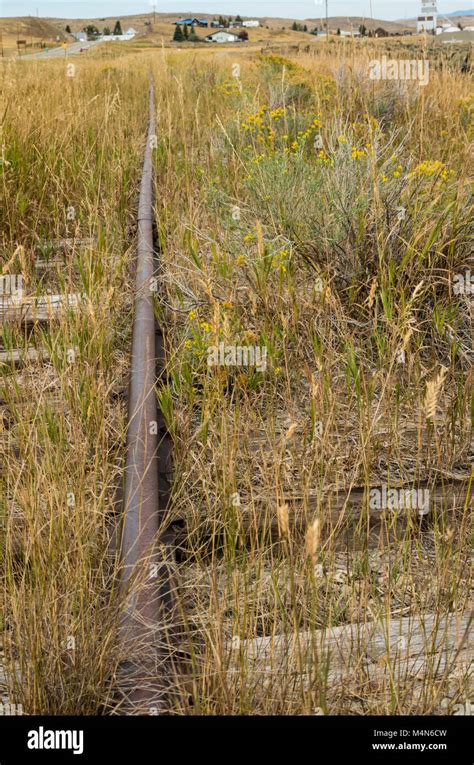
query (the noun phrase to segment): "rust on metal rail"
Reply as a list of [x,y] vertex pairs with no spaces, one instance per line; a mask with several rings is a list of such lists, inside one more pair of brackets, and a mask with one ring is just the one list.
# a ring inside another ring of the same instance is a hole
[[159,472],[164,443],[162,417],[158,410],[155,389],[157,378],[156,340],[162,336],[155,321],[152,286],[155,268],[153,238],[153,178],[152,143],[156,128],[153,82],[150,81],[149,100],[150,108],[148,133],[139,195],[135,296],[128,409],[124,498],[124,513],[121,544],[121,593],[125,600],[125,609],[121,624],[121,635],[125,656],[120,672],[119,685],[124,698],[124,712],[158,714],[166,711],[166,692],[164,680],[167,651],[166,621],[169,616],[173,592],[170,583],[169,545],[165,543],[166,533],[163,529],[164,499],[160,501]]

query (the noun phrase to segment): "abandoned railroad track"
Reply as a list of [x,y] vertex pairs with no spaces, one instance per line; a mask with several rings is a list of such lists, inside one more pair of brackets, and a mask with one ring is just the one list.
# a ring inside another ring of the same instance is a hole
[[[440,203],[437,224],[425,218],[414,231],[415,213],[399,220],[391,208],[401,189],[383,198],[383,189],[401,174],[376,120],[337,122],[341,104],[352,115],[351,91],[307,68],[273,55],[262,55],[242,69],[254,96],[230,79],[228,59],[198,64],[192,75],[175,59],[139,69],[99,67],[83,94],[74,84],[51,105],[51,122],[59,125],[65,107],[77,116],[75,142],[82,147],[82,166],[75,158],[75,143],[37,128],[34,153],[29,150],[28,130],[19,140],[39,176],[38,209],[10,191],[8,198],[8,247],[2,260],[0,376],[0,557],[6,602],[0,660],[0,695],[32,714],[392,714],[448,711],[472,692],[472,614],[469,602],[469,542],[473,487],[469,353],[466,349],[471,307],[463,294],[453,309],[448,277],[467,263],[461,197]],[[25,244],[14,211],[27,210],[37,226]],[[380,187],[363,212],[353,207],[380,170]],[[10,162],[26,200],[30,173],[20,167],[15,148]],[[424,167],[411,193],[421,213]],[[324,146],[315,155],[308,143],[318,137]],[[193,100],[196,82],[204,84],[202,98]],[[58,209],[68,211],[64,222],[54,219]]]

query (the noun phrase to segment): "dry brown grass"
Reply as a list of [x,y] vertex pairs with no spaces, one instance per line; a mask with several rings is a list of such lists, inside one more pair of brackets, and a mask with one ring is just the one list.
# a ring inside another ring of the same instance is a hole
[[[125,408],[121,395],[126,385],[128,339],[131,325],[130,263],[134,226],[134,211],[146,112],[146,70],[142,64],[107,66],[77,61],[75,77],[68,79],[65,62],[10,64],[3,68],[7,110],[4,128],[2,271],[23,276],[26,295],[79,293],[79,306],[62,311],[50,323],[27,328],[18,322],[1,327],[4,349],[32,346],[45,349],[50,359],[44,364],[27,364],[15,374],[10,365],[1,366],[0,391],[6,419],[2,420],[0,484],[0,574],[2,597],[2,644],[5,655],[6,688],[1,693],[21,705],[26,713],[99,713],[107,706],[118,660],[114,587],[114,556],[109,554],[118,506],[124,448]],[[62,262],[37,272],[34,261],[54,257]],[[57,250],[49,243],[66,238],[79,240],[70,247]],[[81,247],[83,238],[93,242]]]
[[[193,639],[194,708],[177,701],[179,712],[302,714],[321,708],[327,713],[429,713],[447,708],[443,699],[469,698],[470,681],[465,662],[447,672],[401,671],[389,648],[381,682],[368,685],[359,646],[348,653],[342,681],[331,686],[320,673],[304,679],[297,665],[288,667],[286,653],[274,653],[271,642],[347,623],[386,623],[402,617],[469,613],[470,458],[473,432],[469,412],[470,360],[468,299],[453,305],[449,286],[455,273],[468,267],[468,246],[463,234],[469,197],[465,163],[469,146],[460,100],[467,95],[468,82],[453,72],[433,73],[426,93],[368,81],[366,69],[375,49],[353,46],[287,61],[234,58],[234,53],[193,57],[192,73],[185,52],[168,56],[159,76],[161,97],[157,165],[159,196],[157,218],[162,247],[164,287],[159,314],[168,336],[170,379],[160,396],[176,446],[176,480],[172,512],[187,525],[182,539],[180,572],[186,625]],[[369,513],[370,487],[428,484],[433,495],[455,475],[467,479],[454,501],[444,492],[427,520],[409,512]],[[218,343],[265,346],[268,352],[267,370],[207,366],[207,348]],[[452,173],[445,185],[411,186],[414,169],[427,159],[444,161]],[[304,134],[315,115],[320,114],[324,151],[319,159]],[[271,640],[261,666],[251,663],[246,647],[259,638]],[[411,212],[400,229],[396,210],[401,203]],[[417,658],[432,662],[428,636]],[[270,121],[265,114],[282,107],[286,112]],[[455,233],[448,210],[458,210]],[[235,61],[241,65],[239,81],[232,77]],[[351,145],[362,151],[362,157],[351,158]],[[243,648],[235,659],[235,641]]]
[[[26,273],[28,289],[83,292],[85,303],[33,337],[51,353],[48,366],[24,368],[16,380],[6,368],[0,381],[10,420],[2,445],[0,561],[7,696],[29,712],[94,713],[111,710],[119,660],[113,539],[124,444],[123,388],[131,322],[129,277],[134,204],[146,118],[146,71],[151,65],[157,88],[156,219],[162,266],[156,311],[167,338],[167,376],[156,392],[175,446],[175,476],[169,516],[177,522],[180,647],[190,674],[173,678],[173,709],[177,714],[444,713],[471,694],[470,660],[455,637],[441,629],[449,614],[457,625],[469,621],[472,449],[472,306],[468,296],[453,293],[453,277],[469,268],[468,224],[472,214],[469,168],[473,108],[469,81],[453,68],[432,72],[426,89],[368,81],[367,64],[381,48],[351,44],[307,51],[289,60],[242,50],[155,50],[138,55],[97,50],[76,62],[76,78],[67,80],[62,62],[6,67],[4,265]],[[353,623],[376,625],[384,649],[368,661],[362,644],[353,641],[340,670],[323,652],[330,631]],[[414,509],[375,513],[369,504],[371,487],[426,486],[432,493],[431,512],[425,518]],[[96,244],[67,253],[66,264],[39,283],[32,262],[43,242],[72,233],[95,240]],[[207,366],[208,348],[219,343],[266,348],[266,369]],[[401,619],[431,623],[416,650],[392,651],[389,625]],[[26,339],[19,325],[4,333],[5,347],[20,347]],[[73,228],[65,216],[70,205],[80,211]],[[75,363],[67,364],[66,351],[78,347]]]

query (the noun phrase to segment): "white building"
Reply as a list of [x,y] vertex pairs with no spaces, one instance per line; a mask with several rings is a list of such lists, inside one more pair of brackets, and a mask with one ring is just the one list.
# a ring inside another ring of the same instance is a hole
[[243,27],[259,27],[259,21],[257,20],[246,20],[248,21],[243,21],[242,24]]
[[437,25],[437,8],[436,1],[426,0],[422,0],[421,11],[417,19],[417,32],[435,32]]
[[223,30],[220,30],[205,37],[205,41],[212,42],[223,43],[242,42],[241,38],[237,35]]
[[115,34],[107,35],[101,35],[98,39],[108,42],[109,41],[127,41],[132,39],[137,33],[135,29],[129,28],[124,34],[120,35],[113,35]]

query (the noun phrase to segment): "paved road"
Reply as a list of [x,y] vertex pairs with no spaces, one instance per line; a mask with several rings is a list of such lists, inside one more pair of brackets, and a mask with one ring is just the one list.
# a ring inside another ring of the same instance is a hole
[[53,48],[48,51],[43,50],[37,53],[29,54],[20,56],[24,59],[52,58],[63,57],[80,53],[81,49],[84,50],[88,49],[102,42],[102,40],[97,40],[95,41],[90,41],[78,42],[67,45],[67,48],[62,48],[61,46]]

